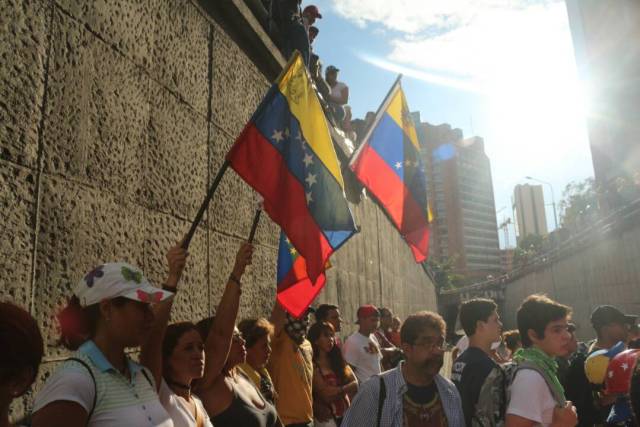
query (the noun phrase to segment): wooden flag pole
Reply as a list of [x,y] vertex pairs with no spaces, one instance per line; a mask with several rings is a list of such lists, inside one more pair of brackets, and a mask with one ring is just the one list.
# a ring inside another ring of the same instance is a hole
[[230,165],[229,161],[225,159],[208,191],[208,192],[184,240],[181,245],[183,249],[187,250],[198,226],[201,221],[208,206],[224,174]]
[[248,243],[252,243],[254,239],[256,233],[262,210],[263,209],[259,208],[256,211],[253,221],[252,227],[249,235],[248,242]]

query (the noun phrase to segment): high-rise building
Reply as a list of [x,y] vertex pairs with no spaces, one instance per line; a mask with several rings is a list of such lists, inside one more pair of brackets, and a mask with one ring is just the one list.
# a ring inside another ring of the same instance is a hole
[[513,203],[513,207],[516,219],[516,232],[519,239],[531,234],[542,236],[548,234],[547,224],[546,219],[543,189],[541,185],[519,184],[514,188]]
[[470,278],[486,277],[501,270],[501,263],[490,162],[484,151],[484,140],[479,137],[463,139],[462,131],[447,124],[434,126],[426,122],[422,123],[417,112],[413,116],[422,147],[427,173],[427,192],[434,219],[432,227],[430,256],[440,260],[453,258],[456,272]]
[[580,77],[586,83],[590,100],[587,115],[587,124],[596,182],[603,196],[601,200],[602,207],[611,209],[637,195],[634,191],[627,195],[620,190],[621,184],[637,181],[640,174],[640,1],[636,0],[566,0],[569,21],[573,40],[577,66]]

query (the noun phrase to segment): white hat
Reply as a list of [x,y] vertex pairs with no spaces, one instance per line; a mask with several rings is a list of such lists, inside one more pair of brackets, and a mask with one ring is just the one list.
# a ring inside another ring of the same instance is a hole
[[164,300],[174,295],[174,294],[155,287],[145,278],[142,272],[132,265],[121,262],[103,264],[95,268],[81,279],[73,292],[78,298],[82,307],[86,307],[100,302],[118,297],[122,297],[147,303],[156,303]]

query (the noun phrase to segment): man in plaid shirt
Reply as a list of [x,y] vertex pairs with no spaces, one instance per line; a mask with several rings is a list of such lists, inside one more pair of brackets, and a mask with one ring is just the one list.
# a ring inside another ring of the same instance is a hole
[[443,363],[443,354],[446,346],[445,339],[446,324],[439,314],[426,311],[421,311],[407,318],[400,331],[401,347],[405,354],[406,360],[393,369],[372,377],[363,384],[346,414],[341,425],[343,427],[381,426],[386,427],[465,427],[460,395],[453,383],[440,375],[439,371]]

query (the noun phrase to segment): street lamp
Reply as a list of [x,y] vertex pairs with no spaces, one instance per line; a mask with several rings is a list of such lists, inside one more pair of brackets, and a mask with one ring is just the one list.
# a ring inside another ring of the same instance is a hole
[[558,222],[556,210],[556,206],[554,192],[552,184],[548,182],[529,176],[525,176],[525,179],[540,182],[540,183],[548,185],[551,191],[552,201],[553,211],[554,217],[555,229],[558,229]]

